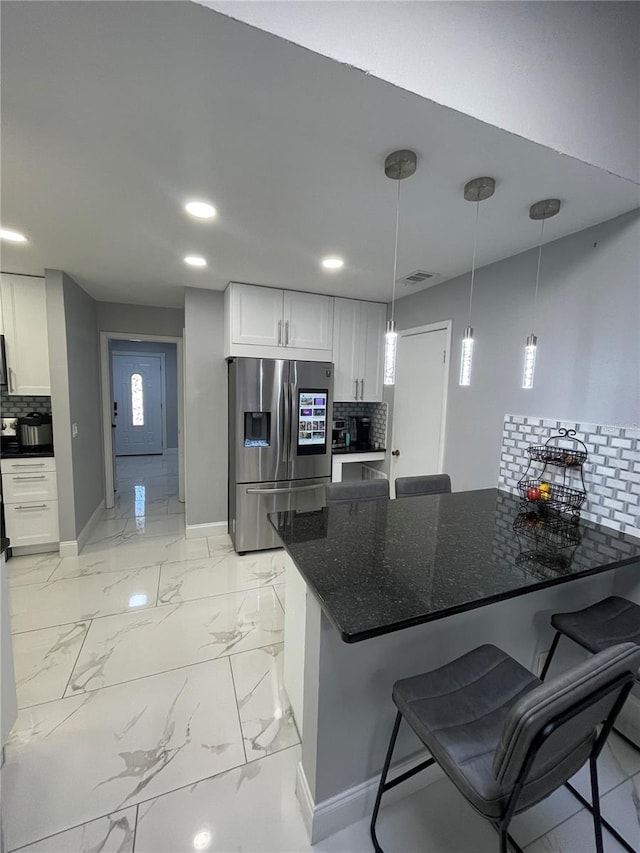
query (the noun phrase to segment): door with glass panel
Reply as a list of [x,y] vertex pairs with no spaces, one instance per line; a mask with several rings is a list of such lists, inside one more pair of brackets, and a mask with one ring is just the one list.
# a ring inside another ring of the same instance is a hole
[[163,453],[162,368],[162,357],[158,355],[147,356],[137,355],[124,355],[113,353],[112,360],[114,404],[117,404],[118,417],[116,421],[115,438],[116,455],[132,455],[159,454]]

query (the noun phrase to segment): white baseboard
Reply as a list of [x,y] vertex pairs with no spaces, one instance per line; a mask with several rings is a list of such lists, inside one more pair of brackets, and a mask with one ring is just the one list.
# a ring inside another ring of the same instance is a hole
[[59,552],[61,557],[72,557],[78,555],[87,541],[93,528],[101,517],[104,510],[104,500],[101,500],[90,517],[76,540],[61,541],[59,544]]
[[98,521],[101,517],[104,510],[104,500],[101,500],[82,530],[77,539],[78,549],[80,551],[87,541],[91,532]]
[[185,538],[191,539],[214,536],[227,534],[228,524],[226,520],[217,522],[198,524],[186,524],[185,531]]
[[[301,762],[296,770],[296,795],[300,805],[303,818],[312,845],[358,821],[371,816],[379,781],[378,775],[315,805]],[[436,763],[385,794],[382,802],[383,806],[404,798],[425,787],[429,786],[443,777],[443,772]],[[422,753],[391,767],[388,779],[392,779],[410,769],[428,757],[428,753]]]
[[44,553],[53,553],[58,552],[59,546],[58,541],[53,543],[39,544],[35,545],[13,546],[10,545],[13,556],[23,556]]
[[59,551],[60,557],[69,557],[78,556],[79,550],[78,540],[68,540],[66,541],[61,541],[59,544]]

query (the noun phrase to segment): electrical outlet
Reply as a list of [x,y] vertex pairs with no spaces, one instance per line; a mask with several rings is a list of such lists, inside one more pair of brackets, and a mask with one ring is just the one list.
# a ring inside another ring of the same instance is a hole
[[78,433],[78,427],[77,423],[73,423],[72,426],[72,436],[73,438],[77,437]]

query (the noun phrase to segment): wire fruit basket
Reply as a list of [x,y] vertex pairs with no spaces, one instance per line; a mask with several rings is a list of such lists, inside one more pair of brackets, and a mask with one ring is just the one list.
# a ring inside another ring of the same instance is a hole
[[[576,437],[576,430],[562,428],[542,445],[532,445],[527,450],[529,461],[526,471],[518,483],[518,491],[521,501],[521,512],[526,514],[534,510],[542,517],[547,517],[553,513],[571,512],[574,521],[579,520],[580,510],[586,499],[586,489],[584,481],[583,467],[588,457],[586,445]],[[535,469],[531,471],[533,463],[542,464],[542,470],[538,476],[534,476]]]

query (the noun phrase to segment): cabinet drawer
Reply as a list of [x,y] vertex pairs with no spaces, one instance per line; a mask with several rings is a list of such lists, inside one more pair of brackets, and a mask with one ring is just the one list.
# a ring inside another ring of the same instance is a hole
[[21,457],[23,458],[5,459],[0,460],[0,469],[3,474],[13,473],[18,474],[49,472],[56,472],[55,457]]
[[13,503],[23,501],[58,500],[56,472],[48,472],[26,471],[22,473],[2,474],[3,498],[5,503]]
[[59,541],[58,508],[58,500],[54,501],[27,501],[10,504],[6,504],[4,508],[7,533],[13,547],[55,542]]

